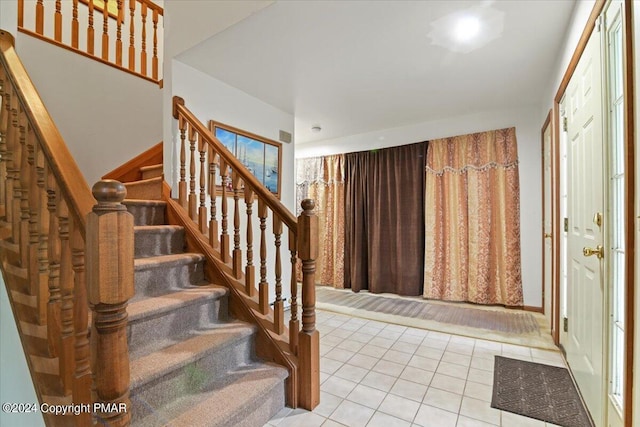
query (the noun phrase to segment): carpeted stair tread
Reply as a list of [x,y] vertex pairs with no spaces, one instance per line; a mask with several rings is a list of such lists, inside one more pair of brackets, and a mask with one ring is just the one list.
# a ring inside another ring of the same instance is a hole
[[131,390],[159,378],[171,372],[175,371],[212,353],[223,350],[237,342],[255,333],[256,327],[244,322],[232,321],[212,325],[209,329],[201,331],[194,331],[195,336],[181,341],[155,352],[133,360],[130,364],[131,380]]
[[288,375],[286,369],[272,363],[254,363],[247,365],[241,366],[234,370],[227,372],[225,376],[207,386],[198,393],[180,397],[134,425],[148,427],[162,426],[189,427],[193,426],[210,427],[244,427],[263,426],[284,404],[284,381]]
[[148,316],[157,316],[171,311],[183,306],[191,305],[200,300],[212,300],[224,297],[229,293],[228,289],[224,287],[215,285],[209,285],[207,286],[197,286],[156,297],[153,297],[138,301],[129,304],[127,308],[129,322],[134,322]]
[[183,252],[184,248],[184,228],[180,226],[170,225],[146,225],[142,226],[134,226],[135,237],[134,242],[134,258],[140,258],[149,257]]
[[127,191],[127,198],[134,199],[162,200],[162,193],[163,177],[161,176],[150,178],[132,182],[124,183]]
[[134,217],[134,226],[159,225],[166,225],[166,209],[167,203],[162,200],[153,200],[135,199],[125,199],[123,202],[127,209]]
[[163,164],[157,164],[155,165],[143,166],[139,168],[139,170],[142,176],[142,179],[147,179],[157,177],[159,177],[163,175]]
[[204,261],[205,257],[203,254],[197,253],[181,253],[177,254],[162,255],[151,257],[135,259],[134,262],[134,268],[136,272],[158,267],[170,268],[187,264],[200,262]]

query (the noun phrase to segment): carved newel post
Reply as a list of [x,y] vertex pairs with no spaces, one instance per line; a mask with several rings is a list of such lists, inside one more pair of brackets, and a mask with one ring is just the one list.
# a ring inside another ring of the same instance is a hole
[[91,337],[91,348],[96,353],[92,355],[95,389],[95,403],[99,406],[95,412],[97,419],[110,426],[128,426],[131,418],[129,393],[130,375],[126,328],[127,324],[127,302],[134,294],[134,244],[133,217],[121,203],[126,195],[126,189],[120,182],[112,180],[102,180],[94,185],[92,191],[97,203],[87,217],[86,240],[86,247],[88,298],[93,310],[93,325]]
[[301,407],[311,411],[319,404],[320,394],[319,365],[319,332],[315,327],[316,320],[315,309],[316,296],[315,291],[315,262],[318,252],[318,218],[313,212],[315,205],[314,201],[310,199],[304,199],[301,204],[303,211],[298,218],[298,255],[302,262],[302,328],[299,334],[298,350],[300,387],[299,402]]

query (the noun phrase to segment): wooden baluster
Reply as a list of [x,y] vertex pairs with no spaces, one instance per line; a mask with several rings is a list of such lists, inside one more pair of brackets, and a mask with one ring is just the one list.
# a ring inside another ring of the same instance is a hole
[[42,35],[44,31],[44,0],[37,0],[36,9],[36,33]]
[[197,135],[195,129],[192,125],[189,125],[188,134],[190,145],[190,157],[189,174],[190,172],[189,181],[189,187],[188,210],[190,218],[195,221],[196,219],[196,212],[197,202],[195,190],[196,188],[196,163],[195,159],[196,141],[196,137]]
[[[42,299],[49,297],[49,262],[48,255],[49,251],[48,246],[50,218],[49,219],[47,179],[46,163],[44,153],[40,147],[36,147],[36,158],[37,180],[39,203],[39,241],[37,253],[38,269],[39,293]],[[40,320],[40,326],[47,323],[48,303],[46,300],[44,316]]]
[[219,247],[218,240],[218,228],[216,202],[217,196],[216,179],[218,156],[213,150],[212,146],[209,146],[208,154],[209,158],[209,185],[210,207],[209,234],[209,242],[212,247],[215,248]]
[[79,45],[79,32],[78,9],[78,0],[73,0],[72,9],[72,14],[71,37],[71,43],[72,47],[77,49]]
[[117,23],[116,46],[116,64],[121,67],[122,63],[122,52],[123,48],[122,37],[122,25],[124,17],[123,0],[117,0]]
[[54,23],[54,39],[59,42],[63,41],[62,40],[62,23],[61,4],[61,0],[56,0],[55,6]]
[[267,211],[268,207],[260,197],[258,200],[258,215],[260,223],[261,236],[260,245],[260,277],[258,293],[259,291],[259,309],[262,314],[266,315],[269,311],[269,287],[266,276],[267,272],[266,261],[267,252],[266,245],[266,219],[268,215]]
[[135,12],[136,0],[130,0],[129,4],[130,16],[130,26],[129,37],[130,41],[129,48],[129,54],[128,67],[130,71],[135,71],[135,47],[134,42],[135,44],[134,31],[135,27],[134,23],[135,19]]
[[291,352],[296,355],[298,354],[298,339],[300,327],[300,323],[298,319],[298,308],[297,299],[298,289],[296,276],[297,266],[297,235],[289,229],[289,248],[290,252],[291,274],[290,284],[291,296],[290,316],[289,327],[289,343]]
[[8,97],[8,87],[10,84],[5,75],[4,67],[0,65],[0,217],[4,217],[6,210],[6,196],[5,191],[7,183],[7,166],[6,162],[7,152],[7,132],[9,120]]
[[[20,245],[22,225],[21,203],[22,191],[20,181],[22,161],[22,154],[25,140],[26,140],[25,117],[20,104],[16,105],[17,112],[14,117],[14,121],[16,129],[14,136],[12,170],[13,193],[12,210],[12,242]],[[12,98],[17,101],[17,97]]]
[[73,309],[73,293],[74,287],[70,241],[70,230],[68,206],[64,198],[60,196],[57,208],[57,212],[59,227],[60,251],[60,280],[61,302],[61,339],[59,356],[60,364],[60,375],[63,388],[65,394],[70,394],[72,391],[75,368],[74,334]]
[[200,155],[200,174],[199,181],[200,185],[199,204],[198,212],[199,228],[201,233],[206,235],[207,231],[207,220],[206,197],[206,163],[207,145],[205,140],[202,135],[198,135],[198,147]]
[[240,246],[240,214],[239,197],[242,185],[242,181],[238,173],[234,171],[232,174],[232,180],[234,199],[234,248],[232,256],[233,260],[233,268],[234,276],[238,279],[242,276],[242,252]]
[[254,199],[255,198],[254,193],[249,186],[245,186],[245,198],[247,218],[246,240],[247,248],[247,264],[245,267],[245,293],[249,296],[253,297],[255,294],[255,268],[253,264],[253,233],[252,216],[253,212],[252,208]]
[[15,177],[16,180],[19,184],[19,199],[16,199],[16,217],[19,217],[19,224],[16,243],[17,242],[19,246],[20,260],[20,267],[29,268],[29,223],[30,217],[29,198],[30,176],[28,172],[29,165],[28,160],[28,148],[27,144],[28,124],[26,113],[21,107],[20,112],[18,117],[20,138],[19,144],[20,150],[20,157],[19,169]]
[[[14,182],[14,157],[17,134],[17,112],[15,109],[17,98],[13,91],[8,91],[2,99],[6,98],[5,108],[6,110],[6,130],[4,139],[5,141],[5,150],[4,157],[6,168],[5,195],[5,221],[10,224],[13,224]],[[12,90],[11,85],[7,89]]]
[[274,306],[274,326],[276,334],[281,335],[284,331],[284,303],[282,297],[282,284],[281,280],[282,276],[281,253],[280,253],[282,229],[283,229],[282,222],[278,216],[274,213],[273,218],[273,231],[275,238],[275,286],[276,296]]
[[153,45],[152,68],[152,77],[154,80],[158,80],[158,72],[159,74],[158,67],[158,37],[157,33],[158,19],[158,10],[154,8],[153,13]]
[[[75,342],[75,371],[72,395],[74,404],[91,404],[91,385],[92,381],[90,365],[90,349],[88,335],[88,313],[87,286],[85,275],[85,244],[78,224],[72,219],[71,243],[72,263],[74,274],[74,287],[73,314]],[[76,425],[91,425],[91,413],[86,411],[76,416]]]
[[142,75],[147,76],[147,63],[146,40],[146,32],[147,10],[147,4],[143,2],[141,5],[141,24],[142,38],[141,42],[140,63],[141,67],[140,71]]
[[223,158],[220,156],[220,178],[222,181],[222,233],[220,236],[220,254],[222,257],[222,262],[226,263],[229,262],[229,223],[227,219],[228,212],[227,209],[227,185],[229,172],[229,168]]
[[180,205],[186,209],[187,205],[186,200],[187,200],[186,187],[186,149],[185,134],[187,125],[186,121],[183,116],[179,116],[179,125],[181,145],[180,146],[180,170],[179,193],[179,201]]
[[88,17],[87,40],[87,54],[94,55],[95,38],[94,21],[94,0],[88,0]]
[[23,28],[24,26],[24,0],[18,0],[18,28]]
[[48,280],[49,296],[47,315],[48,338],[50,355],[54,357],[59,355],[59,338],[61,334],[61,292],[59,280],[60,276],[60,242],[58,236],[58,217],[56,213],[59,196],[55,178],[48,164],[46,170],[48,200],[47,201],[47,207],[49,214],[48,260],[49,274]]
[[106,405],[124,406],[126,411],[97,412],[96,416],[101,424],[118,427],[129,425],[131,416],[129,393],[130,378],[129,357],[126,328],[128,318],[126,309],[128,300],[134,296],[134,244],[133,217],[121,203],[125,197],[126,191],[123,185],[117,181],[103,180],[94,185],[92,191],[97,203],[87,217],[86,240],[86,251],[88,299],[93,308],[93,326],[91,336],[94,366],[96,402]]
[[109,40],[108,27],[109,23],[108,0],[104,0],[103,9],[103,23],[102,46],[102,59],[108,61],[109,59]]
[[318,218],[313,212],[315,205],[314,201],[306,198],[302,203],[303,212],[298,218],[298,254],[302,261],[303,280],[302,285],[302,329],[299,333],[298,352],[300,385],[299,404],[303,409],[312,410],[319,404],[320,392],[319,366],[320,362],[319,349],[319,332],[315,327],[315,262],[318,251]]
[[29,217],[28,231],[29,237],[28,258],[29,284],[30,294],[37,296],[38,320],[46,315],[46,303],[42,304],[46,297],[46,290],[41,289],[40,284],[38,260],[38,250],[40,239],[40,220],[41,196],[40,192],[41,190],[38,186],[38,174],[36,160],[36,146],[37,144],[33,128],[29,125],[27,136],[28,164],[27,169],[23,170],[23,175],[28,176],[28,183],[26,179],[22,186],[29,189],[28,193],[27,206]]

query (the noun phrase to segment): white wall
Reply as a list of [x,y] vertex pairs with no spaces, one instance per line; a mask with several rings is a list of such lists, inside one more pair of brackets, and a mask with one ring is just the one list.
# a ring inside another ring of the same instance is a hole
[[548,85],[545,91],[545,96],[543,99],[543,107],[539,114],[540,126],[541,128],[550,109],[552,109],[555,96],[570,62],[595,3],[595,0],[581,0],[576,2],[571,21],[565,33],[565,39],[559,54]]
[[162,140],[162,90],[155,84],[71,52],[20,33],[16,39],[16,50],[54,121],[90,187],[103,175]]
[[[0,378],[0,403],[24,403],[33,404],[38,402],[35,390],[29,372],[27,363],[6,291],[4,280],[0,276],[0,367],[1,371]],[[29,413],[10,413],[0,410],[0,425],[7,426],[30,426],[37,427],[45,425],[41,412]]]
[[418,124],[335,139],[296,145],[296,157],[308,157],[366,150],[399,145],[433,139],[515,126],[518,145],[520,163],[519,167],[521,194],[520,206],[521,214],[521,234],[522,270],[524,305],[534,307],[542,307],[541,234],[542,213],[541,208],[541,149],[540,130],[543,122],[538,122],[538,109],[534,107],[523,108],[482,112],[468,115],[424,122]]
[[[174,59],[172,65],[172,86],[174,93],[185,100],[185,104],[206,127],[210,119],[274,140],[278,141],[280,129],[293,134],[294,124],[294,116],[286,113],[247,94],[186,65]],[[281,187],[281,201],[291,212],[295,212],[295,199],[294,143],[283,143],[281,147],[282,151],[282,167],[280,171]],[[267,265],[269,270],[268,277],[272,299],[275,294],[273,286],[274,276],[275,256],[271,229],[272,219],[271,214],[267,220],[268,252]],[[283,277],[283,295],[288,298],[290,294],[289,290],[290,270],[289,263],[288,240],[286,232],[282,237]],[[169,158],[166,150],[169,149],[171,158],[178,159],[180,139],[175,120],[173,120],[173,133],[171,139],[165,139],[165,159]],[[176,197],[179,177],[179,163],[175,160],[169,164],[165,161],[165,177],[172,187]],[[259,266],[259,241],[260,232],[257,221],[257,203],[254,203],[253,210],[254,233],[254,265]],[[245,204],[241,196],[240,215],[243,227],[246,220]],[[229,215],[230,233],[232,236],[233,201],[229,199]],[[245,233],[241,230],[241,246],[245,252]],[[218,197],[218,215],[220,215],[221,201]],[[173,141],[169,147],[167,141]],[[187,158],[187,171],[189,167]]]
[[0,28],[11,33],[15,37],[17,30],[17,1],[0,1]]

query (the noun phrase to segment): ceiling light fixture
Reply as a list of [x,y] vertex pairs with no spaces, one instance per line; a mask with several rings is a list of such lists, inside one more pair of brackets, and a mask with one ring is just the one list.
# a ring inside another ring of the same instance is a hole
[[492,41],[501,37],[504,26],[504,12],[493,7],[488,3],[482,2],[477,5],[466,9],[455,11],[441,17],[430,23],[431,28],[428,36],[433,44],[447,49],[453,52],[465,54],[485,46]]
[[481,26],[480,22],[478,18],[474,16],[462,16],[458,21],[455,28],[455,37],[461,42],[466,42],[471,40],[477,36],[480,32]]

